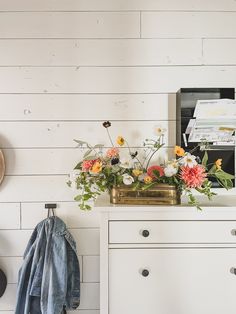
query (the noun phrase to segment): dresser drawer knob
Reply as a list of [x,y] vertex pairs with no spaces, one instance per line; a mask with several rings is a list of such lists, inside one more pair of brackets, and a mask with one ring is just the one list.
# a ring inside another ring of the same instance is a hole
[[146,238],[147,237],[151,234],[150,233],[148,230],[143,230],[142,232],[142,236]]
[[235,275],[236,275],[236,268],[232,267],[230,270],[231,273]]
[[232,229],[231,232],[232,235],[235,236],[236,236],[236,229]]
[[143,269],[142,271],[142,275],[143,277],[147,277],[149,275],[149,271],[147,269]]

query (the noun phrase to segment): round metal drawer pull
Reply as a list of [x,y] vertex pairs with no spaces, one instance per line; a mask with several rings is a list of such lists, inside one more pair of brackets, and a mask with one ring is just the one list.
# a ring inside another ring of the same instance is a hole
[[143,238],[144,237],[148,237],[150,234],[151,233],[147,230],[143,230],[142,233]]
[[236,236],[236,229],[232,229],[231,232],[232,235],[235,236]]
[[143,277],[147,277],[149,275],[149,271],[147,269],[143,269],[145,270],[142,270],[142,275]]
[[230,270],[231,273],[235,275],[236,275],[236,268],[232,267]]

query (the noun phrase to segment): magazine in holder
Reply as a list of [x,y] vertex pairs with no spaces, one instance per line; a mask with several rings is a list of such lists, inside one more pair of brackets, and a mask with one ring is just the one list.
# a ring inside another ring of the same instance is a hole
[[[197,89],[181,89],[177,94],[177,144],[183,147],[186,151],[190,151],[199,144],[206,141],[208,144],[207,148],[209,159],[209,163],[213,163],[218,159],[223,159],[223,167],[225,171],[233,175],[235,174],[235,140],[236,118],[236,102],[234,99],[234,88],[205,88]],[[201,158],[203,158],[204,150],[198,149],[193,153]],[[217,181],[213,179],[212,180],[213,187],[220,187]]]

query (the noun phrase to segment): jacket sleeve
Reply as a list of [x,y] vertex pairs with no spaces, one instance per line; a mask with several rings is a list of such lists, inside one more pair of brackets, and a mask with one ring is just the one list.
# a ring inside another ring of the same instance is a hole
[[69,310],[73,310],[77,308],[80,304],[80,268],[76,250],[76,244],[71,234],[67,231],[66,237],[67,241],[67,287],[66,304],[66,308]]
[[35,243],[37,237],[38,231],[37,227],[36,227],[31,235],[30,239],[29,239],[28,243],[24,252],[23,259],[25,259],[29,252],[32,248],[34,243]]
[[66,269],[67,262],[66,253],[66,242],[64,237],[65,236],[53,233],[53,220],[48,222],[49,224],[47,234],[47,242],[44,261],[43,276],[42,280],[41,295],[41,307],[42,313],[58,314],[62,312],[63,306],[65,302],[66,295],[67,279],[66,281],[67,276]]

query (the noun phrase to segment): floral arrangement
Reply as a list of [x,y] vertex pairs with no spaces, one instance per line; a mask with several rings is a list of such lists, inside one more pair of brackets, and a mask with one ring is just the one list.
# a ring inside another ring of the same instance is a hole
[[[193,189],[202,194],[206,195],[210,201],[215,193],[211,191],[212,184],[209,178],[214,177],[220,185],[228,190],[233,186],[232,182],[233,176],[227,173],[222,170],[222,159],[218,159],[212,164],[208,164],[208,155],[206,150],[202,160],[193,154],[197,147],[190,152],[186,152],[183,148],[176,146],[174,150],[176,158],[165,162],[162,164],[152,164],[153,157],[164,144],[164,134],[166,130],[161,127],[155,127],[155,139],[145,139],[143,143],[144,157],[137,151],[133,151],[124,137],[120,135],[116,138],[116,146],[114,144],[109,131],[112,122],[106,121],[102,124],[106,131],[111,144],[111,148],[105,150],[102,144],[98,144],[93,146],[86,142],[79,140],[75,140],[79,147],[86,150],[82,160],[76,166],[67,183],[71,187],[79,191],[78,195],[74,199],[79,202],[79,205],[82,210],[87,210],[91,209],[90,201],[96,199],[102,192],[109,191],[115,186],[124,185],[132,186],[134,190],[141,189],[146,190],[160,183],[175,185],[181,193],[185,192],[189,199],[189,204],[193,205],[200,209],[200,205],[192,192]],[[124,152],[125,147],[128,151],[128,157],[122,156]]]

